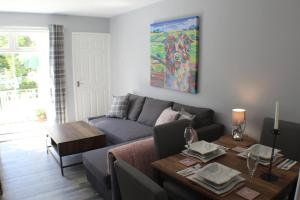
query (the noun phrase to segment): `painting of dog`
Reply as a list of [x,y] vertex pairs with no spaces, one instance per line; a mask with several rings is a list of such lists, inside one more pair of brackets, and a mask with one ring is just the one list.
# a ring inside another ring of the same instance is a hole
[[189,93],[197,93],[197,87],[199,47],[199,17],[188,17],[190,18],[185,18],[151,24],[151,85],[154,86],[166,88]]

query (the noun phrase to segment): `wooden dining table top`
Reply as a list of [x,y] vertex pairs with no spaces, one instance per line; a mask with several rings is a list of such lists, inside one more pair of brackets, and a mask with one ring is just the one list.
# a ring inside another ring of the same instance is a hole
[[[262,174],[268,171],[268,166],[258,165],[255,174],[253,178],[250,177],[248,171],[246,164],[246,159],[237,156],[238,153],[229,149],[226,154],[215,159],[203,165],[213,162],[217,162],[237,170],[241,172],[241,176],[246,179],[245,186],[246,186],[260,193],[260,195],[254,200],[265,200],[276,199],[281,200],[292,191],[292,189],[297,180],[298,175],[300,166],[299,162],[295,165],[288,171],[280,169],[273,167],[272,172],[280,178],[275,182],[269,182],[264,180],[260,178],[261,174]],[[186,186],[196,191],[210,199],[223,200],[243,200],[244,198],[240,197],[235,193],[240,189],[238,188],[229,193],[228,195],[224,196],[217,195],[210,191],[191,181],[185,177],[175,173],[181,170],[187,168],[187,167],[179,162],[179,161],[187,157],[181,154],[176,154],[154,162],[152,163],[152,167],[157,171],[175,179]],[[242,147],[246,147],[256,143],[256,141],[250,138],[245,139],[244,142],[240,142],[234,141],[227,135],[222,137],[218,140],[213,142],[231,148],[238,146]]]

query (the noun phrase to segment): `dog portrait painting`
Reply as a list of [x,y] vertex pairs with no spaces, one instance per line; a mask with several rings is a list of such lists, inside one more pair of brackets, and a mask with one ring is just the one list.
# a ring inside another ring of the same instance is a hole
[[189,17],[187,18],[183,18],[170,21],[162,22],[151,24],[151,85],[184,92],[193,93],[197,93],[198,62],[199,52],[199,17]]

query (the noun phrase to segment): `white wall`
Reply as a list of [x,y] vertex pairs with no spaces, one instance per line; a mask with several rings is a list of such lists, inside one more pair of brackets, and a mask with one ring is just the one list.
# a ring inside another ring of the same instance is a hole
[[[212,108],[216,112],[217,120],[225,124],[230,132],[231,109],[237,107],[247,108],[247,133],[255,137],[259,138],[263,117],[268,116],[273,116],[275,105],[275,100],[279,100],[281,104],[281,119],[300,122],[300,89],[300,0],[183,0],[166,0],[159,3],[129,13],[114,17],[110,21],[110,27],[112,42],[112,94],[125,94],[129,91],[144,95],[181,102],[186,104]],[[150,24],[154,22],[196,15],[201,17],[199,88],[199,94],[193,95],[158,88],[150,86]]]
[[66,94],[67,112],[68,120],[72,122],[75,118],[75,110],[74,100],[73,81],[72,58],[72,32],[86,32],[109,33],[109,19],[104,18],[84,17],[73,16],[55,15],[34,14],[16,13],[8,13],[0,12],[0,27],[16,26],[21,27],[48,27],[49,24],[59,24],[64,25],[65,39],[65,56],[66,78]]

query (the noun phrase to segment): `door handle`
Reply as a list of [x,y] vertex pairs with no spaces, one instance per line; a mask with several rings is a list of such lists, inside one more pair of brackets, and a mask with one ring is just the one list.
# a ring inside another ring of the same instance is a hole
[[80,81],[77,81],[77,87],[80,87]]

